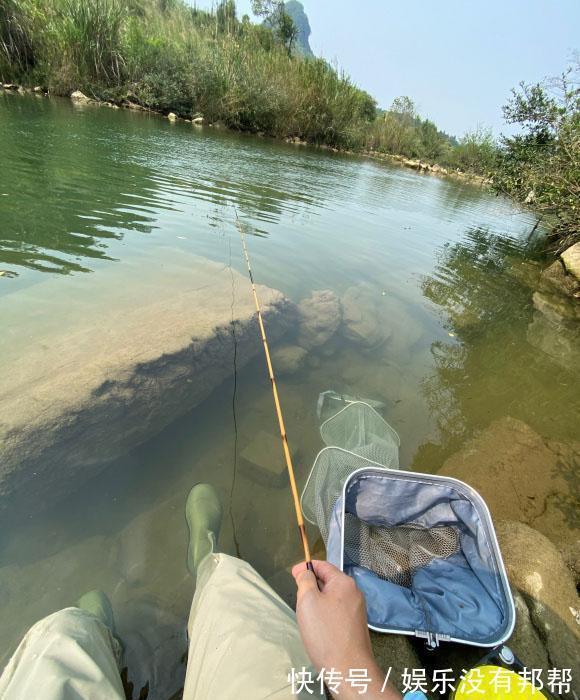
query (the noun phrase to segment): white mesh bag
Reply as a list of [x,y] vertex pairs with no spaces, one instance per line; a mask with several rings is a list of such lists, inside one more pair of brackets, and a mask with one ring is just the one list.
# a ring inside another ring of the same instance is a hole
[[360,466],[359,458],[363,457],[377,467],[387,469],[399,469],[398,453],[400,442],[398,434],[372,407],[360,400],[350,403],[322,424],[320,430],[322,439],[328,447],[319,453],[314,463],[302,493],[301,505],[304,516],[311,523],[317,525],[325,542],[327,541],[329,523],[333,508],[342,491],[343,485],[347,477]]

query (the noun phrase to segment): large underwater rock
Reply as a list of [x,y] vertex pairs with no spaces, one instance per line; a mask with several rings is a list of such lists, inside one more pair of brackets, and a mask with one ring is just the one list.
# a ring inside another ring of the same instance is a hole
[[330,290],[317,290],[312,292],[311,296],[301,301],[298,306],[298,345],[307,350],[325,345],[335,334],[341,324],[342,313],[339,298]]
[[[17,493],[36,508],[72,491],[108,463],[139,445],[207,398],[210,392],[234,372],[232,318],[235,323],[238,369],[263,350],[247,278],[221,265],[194,256],[180,255],[180,263],[159,264],[154,272],[149,266],[109,267],[83,279],[51,280],[20,291],[13,301],[4,296],[1,312],[5,331],[0,339],[3,379],[0,390],[0,513]],[[291,321],[293,306],[280,292],[261,286],[258,290],[270,341],[281,337]]]
[[557,547],[564,547],[577,540],[578,491],[573,478],[580,464],[580,443],[564,444],[544,440],[524,422],[510,417],[493,422],[461,450],[446,461],[438,473],[465,481],[477,490],[485,500],[494,518],[520,521],[535,528],[552,540]]
[[382,313],[381,304],[381,297],[376,289],[366,284],[361,284],[347,289],[341,300],[343,311],[343,328],[345,336],[353,342],[365,348],[374,348],[381,345],[391,335],[391,331]]
[[552,264],[542,271],[539,281],[539,285],[540,289],[547,292],[563,294],[568,296],[572,296],[577,292],[580,287],[579,281],[573,275],[568,273],[560,260],[556,260]]

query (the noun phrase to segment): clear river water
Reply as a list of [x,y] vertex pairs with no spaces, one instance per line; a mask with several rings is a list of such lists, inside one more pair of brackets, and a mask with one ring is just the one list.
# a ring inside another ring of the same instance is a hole
[[[478,187],[453,180],[436,178],[379,162],[168,121],[155,116],[27,96],[0,94],[0,268],[8,273],[0,277],[1,360],[70,328],[69,300],[82,291],[89,275],[95,303],[114,304],[116,290],[128,290],[136,276],[154,279],[163,268],[191,253],[245,272],[232,204],[250,229],[249,244],[256,279],[298,302],[314,290],[331,289],[340,297],[350,286],[364,284],[374,303],[385,304],[391,323],[389,342],[366,353],[345,339],[337,341],[332,353],[314,354],[297,373],[279,378],[290,440],[299,451],[298,476],[301,486],[321,444],[315,405],[320,392],[329,389],[385,402],[384,416],[401,436],[401,466],[432,473],[492,421],[509,416],[522,420],[544,439],[568,443],[578,438],[580,374],[533,339],[533,280],[538,268],[530,234],[536,221],[532,215]],[[112,599],[135,687],[149,680],[152,697],[167,698],[179,687],[183,673],[184,629],[193,587],[185,566],[187,534],[182,508],[191,485],[208,480],[221,491],[226,513],[221,541],[224,551],[235,552],[233,527],[240,551],[288,601],[294,593],[287,567],[301,557],[288,490],[259,485],[240,472],[232,489],[234,459],[261,429],[275,434],[275,420],[263,358],[258,356],[237,377],[235,438],[232,411],[232,378],[214,390],[210,398],[54,505],[6,515],[0,527],[0,669],[31,622],[74,601],[87,590],[101,587]],[[19,303],[50,279],[50,312],[27,324],[18,323]]]

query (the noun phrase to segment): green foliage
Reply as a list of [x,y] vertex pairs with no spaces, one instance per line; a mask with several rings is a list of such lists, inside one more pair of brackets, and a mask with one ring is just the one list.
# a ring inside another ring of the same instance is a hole
[[578,63],[558,78],[543,84],[527,85],[522,83],[519,90],[514,90],[511,98],[504,108],[504,114],[507,121],[520,127],[520,132],[514,136],[503,138],[494,183],[498,191],[506,193],[532,206],[552,223],[559,245],[564,246],[580,238],[580,67]]
[[281,0],[252,0],[252,10],[255,15],[264,18],[264,23],[266,27],[270,28],[274,35],[283,46],[285,46],[289,56],[291,57],[294,44],[298,36],[298,29],[290,15],[286,10],[285,3]]
[[277,21],[276,29],[237,20],[234,0],[221,0],[213,14],[176,0],[3,0],[2,11],[19,20],[2,26],[0,54],[8,68],[4,73],[7,79],[18,74],[25,81],[33,81],[40,70],[52,92],[64,94],[80,89],[96,96],[119,101],[131,101],[165,113],[172,111],[187,118],[201,112],[209,122],[220,122],[229,127],[284,137],[289,136],[338,147],[356,147],[375,116],[375,101],[322,59],[306,59],[291,50],[295,27],[279,2],[264,2],[262,9]]
[[447,164],[466,172],[473,172],[487,176],[492,175],[497,164],[498,152],[498,147],[491,130],[480,127],[467,133],[460,140],[456,147],[448,153]]
[[63,85],[65,89],[77,86],[87,87],[95,85],[118,85],[123,77],[124,63],[122,52],[122,39],[127,7],[123,0],[54,0],[49,17],[49,31],[52,37],[48,58],[53,73]]
[[376,151],[422,159],[432,162],[445,162],[452,145],[452,141],[449,136],[440,131],[433,122],[427,119],[423,120],[418,116],[416,107],[413,101],[407,96],[395,98],[389,110],[381,112],[369,131],[366,141],[366,147]]
[[411,98],[407,96],[401,96],[394,99],[389,111],[400,121],[408,125],[412,123],[418,116],[415,104]]
[[0,5],[0,76],[3,81],[18,80],[33,69],[36,62],[34,40],[34,7],[30,2],[15,0],[1,0]]

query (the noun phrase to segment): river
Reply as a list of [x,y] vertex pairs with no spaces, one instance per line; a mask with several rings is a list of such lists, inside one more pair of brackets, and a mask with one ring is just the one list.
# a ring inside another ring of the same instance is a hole
[[[535,340],[532,278],[539,268],[529,238],[536,220],[507,201],[469,184],[428,176],[369,160],[164,120],[155,116],[38,97],[0,94],[0,268],[11,273],[0,278],[1,362],[67,332],[77,320],[70,300],[87,298],[86,306],[114,304],[117,296],[129,298],[135,280],[153,279],[192,254],[246,274],[235,222],[235,209],[246,226],[256,280],[299,302],[315,290],[330,289],[340,297],[352,286],[362,285],[373,304],[384,304],[390,338],[380,347],[365,351],[340,336],[329,353],[314,353],[297,373],[279,378],[290,443],[298,450],[298,478],[302,486],[321,443],[315,406],[320,392],[330,389],[384,402],[384,416],[401,436],[401,466],[431,473],[490,422],[509,416],[522,420],[544,439],[570,443],[578,438],[580,376],[565,358]],[[187,534],[182,508],[191,485],[208,480],[221,491],[226,515],[221,539],[223,551],[235,552],[233,527],[240,552],[290,601],[293,593],[287,567],[301,556],[288,491],[259,484],[239,470],[233,483],[233,463],[261,430],[275,435],[275,420],[263,358],[257,357],[238,373],[235,401],[237,436],[232,411],[233,380],[229,377],[206,401],[48,507],[39,496],[37,506],[5,515],[0,532],[0,668],[28,626],[45,614],[72,603],[88,589],[101,588],[111,597],[136,688],[148,679],[153,697],[166,698],[179,687],[183,673],[184,628],[193,587],[185,566]],[[34,293],[43,294],[46,306],[34,321],[19,321],[19,307]]]

